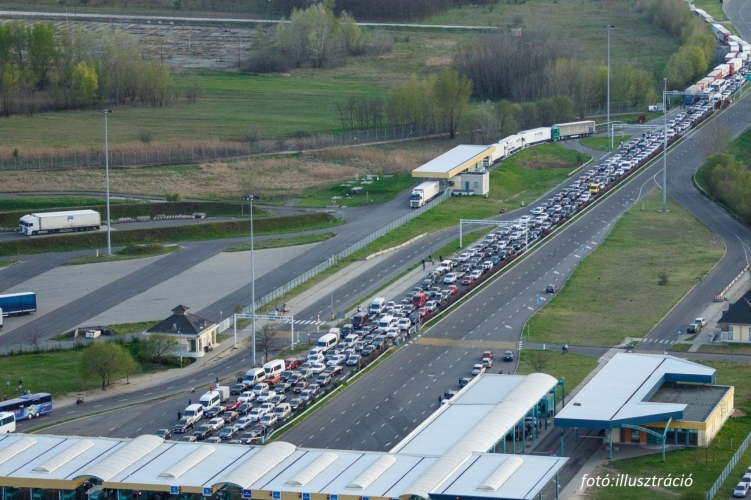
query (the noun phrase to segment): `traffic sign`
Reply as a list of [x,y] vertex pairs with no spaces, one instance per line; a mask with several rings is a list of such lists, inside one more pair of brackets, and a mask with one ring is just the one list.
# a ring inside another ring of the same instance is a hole
[[628,207],[630,205],[630,201],[628,200],[625,201],[625,206]]
[[541,305],[542,304],[542,300],[541,298],[537,298],[537,305]]
[[212,488],[208,487],[204,487],[203,490],[203,496],[209,497],[207,496],[212,496]]
[[338,500],[338,494],[331,494],[330,496],[330,500]]
[[242,493],[242,497],[245,498],[251,498],[252,494],[252,490],[248,489],[243,489]]
[[272,495],[273,500],[280,500],[281,498],[281,491],[274,491],[273,490]]
[[586,247],[582,247],[582,253],[586,253],[587,250]]
[[302,500],[310,500],[310,493],[302,493]]
[[170,486],[170,494],[173,495],[178,495],[180,492],[180,487],[178,486]]

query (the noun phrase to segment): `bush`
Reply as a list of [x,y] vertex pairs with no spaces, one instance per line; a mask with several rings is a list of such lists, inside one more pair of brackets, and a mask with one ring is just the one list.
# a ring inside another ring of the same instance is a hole
[[254,52],[242,67],[243,71],[250,73],[255,73],[259,74],[266,73],[283,73],[289,71],[292,66],[280,53],[272,48],[267,48]]
[[377,32],[372,37],[366,48],[366,53],[372,56],[376,56],[389,53],[392,51],[395,40],[391,34],[387,33]]
[[150,144],[151,143],[153,139],[153,135],[150,131],[142,130],[139,133],[139,139],[142,143],[146,144]]
[[165,196],[166,201],[171,202],[182,202],[184,199],[182,194],[180,193],[166,193]]

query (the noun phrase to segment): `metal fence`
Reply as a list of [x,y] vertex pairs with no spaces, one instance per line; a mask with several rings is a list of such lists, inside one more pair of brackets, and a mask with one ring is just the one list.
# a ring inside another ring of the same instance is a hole
[[138,337],[142,340],[145,338],[139,333],[134,333],[115,336],[101,336],[94,339],[88,338],[81,336],[75,339],[65,340],[51,340],[53,339],[39,340],[35,345],[29,342],[12,345],[0,346],[0,356],[11,355],[25,353],[52,351],[87,347],[95,342],[119,342],[128,343],[132,342],[134,338]]
[[706,495],[706,500],[712,500],[741,458],[751,442],[751,433],[749,433],[733,456],[709,491]]
[[[246,142],[227,142],[211,144],[176,147],[144,144],[141,148],[124,148],[110,147],[110,168],[126,168],[200,162],[236,157],[278,153],[285,153],[400,140],[435,135],[434,131],[408,126],[397,126],[374,129],[322,134],[296,138],[284,138]],[[96,151],[78,151],[66,154],[47,154],[29,155],[19,154],[15,156],[0,157],[0,170],[28,170],[37,169],[58,170],[88,168],[98,169],[105,167],[105,153]]]
[[431,209],[447,199],[451,196],[451,190],[446,190],[445,192],[419,209],[414,210],[361,240],[351,245],[337,254],[332,256],[324,262],[260,298],[256,301],[254,309],[250,305],[243,308],[243,313],[248,314],[252,314],[252,309],[257,311],[260,307],[273,301],[283,296],[296,287],[324,271],[359,250],[364,248],[370,243],[414,218]]

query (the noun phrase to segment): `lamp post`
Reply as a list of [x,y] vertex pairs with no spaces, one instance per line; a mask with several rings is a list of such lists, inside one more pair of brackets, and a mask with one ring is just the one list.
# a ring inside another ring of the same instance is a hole
[[105,121],[105,155],[106,177],[106,207],[107,229],[107,256],[111,256],[111,231],[110,208],[110,190],[108,164],[109,157],[108,150],[108,128],[107,115],[113,112],[109,109],[103,109],[99,111],[104,115]]
[[256,367],[256,345],[255,341],[256,337],[255,309],[254,270],[254,250],[253,227],[253,202],[256,196],[252,195],[246,195],[244,198],[249,201],[250,229],[251,282],[251,322],[252,344],[252,365]]
[[667,78],[663,78],[664,87],[663,98],[664,127],[664,138],[663,161],[663,183],[662,190],[663,188],[662,199],[662,211],[665,212],[667,211],[666,204],[666,190],[667,192],[666,177],[667,161],[666,157],[667,151],[667,143],[668,139],[667,134],[667,110],[666,106],[667,94]]
[[610,29],[616,27],[612,24],[608,24],[604,26],[607,30],[607,124],[606,129],[607,135],[610,140],[610,146],[613,150],[613,136],[612,131],[610,127]]

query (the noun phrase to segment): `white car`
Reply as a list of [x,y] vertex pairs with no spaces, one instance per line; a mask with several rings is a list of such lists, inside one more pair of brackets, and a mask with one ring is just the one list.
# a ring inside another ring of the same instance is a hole
[[263,408],[257,407],[259,408],[253,408],[249,413],[247,416],[250,420],[252,422],[256,422],[260,420],[267,412],[267,410]]
[[342,364],[346,362],[346,356],[345,356],[341,354],[336,354],[327,362],[327,366],[336,366]]
[[267,403],[263,403],[259,408],[265,411],[264,415],[266,413],[272,412],[276,406],[275,404],[268,402]]
[[311,370],[313,374],[319,374],[326,370],[326,365],[323,363],[316,363],[312,366]]
[[239,430],[244,430],[248,427],[252,425],[253,421],[252,421],[249,416],[241,417],[233,426]]
[[259,383],[254,386],[252,390],[253,394],[254,392],[257,397],[261,392],[269,390],[269,386],[268,384],[264,382],[265,383]]
[[536,207],[530,210],[530,214],[535,215],[541,215],[546,210],[542,207]]
[[397,324],[397,328],[400,330],[408,330],[411,326],[411,322],[409,318],[401,318]]
[[237,400],[241,402],[242,403],[248,403],[254,400],[256,396],[254,392],[250,391],[246,391],[246,392],[241,393]]
[[207,425],[211,426],[214,431],[218,431],[224,427],[225,423],[224,419],[220,417],[218,417],[210,420]]
[[486,370],[485,366],[482,364],[475,364],[473,367],[471,374],[474,376],[478,375],[485,372]]
[[273,392],[275,391],[265,390],[258,394],[256,398],[258,402],[265,402],[277,393]]
[[274,425],[277,421],[277,416],[273,413],[268,413],[262,417],[260,421],[261,425],[262,423],[264,427],[269,427]]
[[358,364],[360,360],[360,356],[356,354],[353,354],[348,357],[347,361],[347,365],[352,366],[354,366]]
[[452,284],[456,282],[457,278],[457,277],[455,273],[448,273],[444,278],[443,280],[444,284]]

